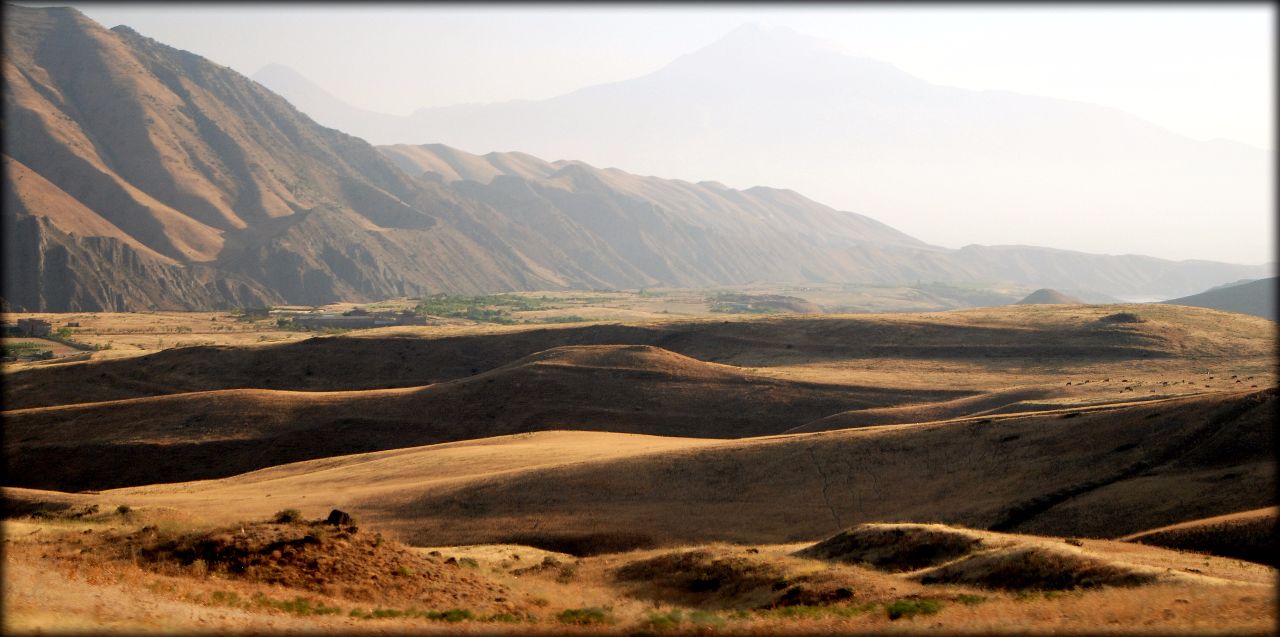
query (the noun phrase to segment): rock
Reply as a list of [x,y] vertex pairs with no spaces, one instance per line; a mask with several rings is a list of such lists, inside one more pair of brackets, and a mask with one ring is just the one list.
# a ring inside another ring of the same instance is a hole
[[349,514],[340,510],[334,509],[330,513],[326,521],[329,524],[337,526],[348,526],[352,524],[352,519]]

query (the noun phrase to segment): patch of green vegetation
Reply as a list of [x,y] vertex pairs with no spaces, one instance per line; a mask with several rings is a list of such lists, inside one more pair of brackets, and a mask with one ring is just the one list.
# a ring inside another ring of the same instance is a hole
[[463,557],[458,559],[458,564],[465,567],[475,569],[479,567],[479,563],[476,559],[469,557]]
[[249,605],[248,601],[241,598],[236,592],[232,591],[225,592],[221,591],[215,591],[210,595],[211,603],[218,605],[237,607],[245,607]]
[[771,314],[780,313],[784,311],[776,307],[755,303],[749,295],[726,293],[721,293],[706,298],[711,312],[716,313],[722,313]]
[[934,614],[940,611],[942,607],[941,601],[930,599],[900,599],[885,606],[886,612],[890,620],[896,620],[905,617],[912,617],[916,615],[927,615]]
[[371,610],[352,609],[349,613],[350,617],[369,620],[373,619],[422,618],[437,621],[443,621],[453,623],[477,619],[469,609],[451,609],[443,611],[425,611],[414,609],[392,609],[376,608]]
[[655,630],[669,630],[678,627],[683,620],[683,612],[677,609],[666,613],[652,613],[641,623],[646,627]]
[[296,509],[284,509],[276,513],[273,518],[273,522],[283,524],[295,523],[302,520],[302,515],[300,511]]
[[515,311],[527,311],[547,309],[545,298],[535,298],[509,294],[473,296],[456,296],[444,294],[438,294],[422,298],[415,309],[417,314],[453,318],[460,318],[482,322],[505,324],[512,324],[517,322],[510,314]]
[[504,612],[499,612],[486,617],[481,621],[497,623],[511,623],[532,622],[536,621],[536,617],[528,614],[524,615],[520,615]]
[[588,322],[593,320],[593,319],[576,315],[561,315],[557,316],[550,316],[539,319],[535,322],[544,323],[567,323]]
[[[851,617],[869,612],[878,606],[874,602],[857,606],[831,605],[809,605],[805,604],[785,606],[758,610],[756,612],[758,616],[788,619],[814,619],[826,616]],[[731,618],[740,618],[731,616]]]
[[724,619],[718,615],[712,612],[700,610],[695,610],[690,614],[689,619],[690,623],[696,626],[703,627],[715,627],[722,626],[726,623]]
[[54,357],[54,353],[39,343],[28,343],[21,342],[17,343],[4,343],[4,356],[21,357],[26,356],[38,358],[50,358]]
[[577,625],[593,625],[612,624],[616,621],[609,612],[604,609],[597,607],[568,609],[559,613],[556,617],[561,623]]
[[574,579],[577,573],[577,567],[574,565],[565,565],[560,567],[559,572],[555,580],[560,583],[569,583]]
[[954,601],[969,606],[974,606],[988,601],[986,597],[968,594],[960,594],[954,598]]
[[279,610],[300,616],[329,615],[341,613],[341,608],[327,606],[320,602],[313,602],[310,598],[296,597],[291,600],[276,600],[259,594],[254,597],[254,602],[259,606]]

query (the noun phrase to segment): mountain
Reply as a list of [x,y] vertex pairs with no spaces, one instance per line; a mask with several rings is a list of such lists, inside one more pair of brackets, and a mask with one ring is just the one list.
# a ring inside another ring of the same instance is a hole
[[[1270,235],[1256,232],[1270,220],[1270,152],[1231,142],[1190,140],[1113,108],[1001,91],[977,91],[935,85],[880,61],[845,55],[788,29],[748,25],[643,77],[588,87],[550,99],[424,108],[408,116],[348,116],[322,105],[322,101],[264,71],[259,80],[324,122],[379,144],[436,142],[476,152],[517,149],[548,158],[570,158],[644,174],[719,181],[734,187],[768,185],[796,190],[835,207],[867,213],[929,242],[971,241],[1051,245],[1119,254],[1130,252],[1137,236],[1152,254],[1186,255],[1190,236],[1199,254],[1226,260],[1264,261],[1270,253]],[[957,232],[956,219],[966,219],[966,233]]]
[[1151,296],[1166,298],[1265,273],[1264,267],[1094,255],[1040,248],[971,246],[955,251],[930,245],[866,216],[837,210],[788,190],[760,187],[738,190],[720,184],[644,177],[574,161],[547,162],[521,153],[470,154],[441,145],[378,147],[319,124],[258,83],[199,56],[164,45],[121,25],[109,31],[70,8],[5,7],[4,302],[13,311],[184,309],[358,301],[427,294],[582,288],[693,287],[770,282],[909,283],[919,281],[1009,281],[1028,285],[1091,290],[1118,297]]
[[1080,304],[1082,301],[1057,290],[1043,288],[1033,292],[1016,303],[1020,305],[1039,304]]
[[1254,315],[1275,321],[1277,317],[1277,277],[1272,277],[1216,287],[1197,294],[1165,301],[1164,303],[1208,308]]
[[[647,207],[682,213],[690,224],[731,233],[748,196],[771,205],[768,212],[754,212],[752,222],[764,225],[777,239],[760,244],[744,261],[768,266],[758,280],[912,283],[922,281],[1003,281],[1087,292],[1072,292],[1093,302],[1113,302],[1115,297],[1135,299],[1160,298],[1156,290],[1200,290],[1217,282],[1232,280],[1237,272],[1270,273],[1268,266],[1245,266],[1204,261],[1172,261],[1137,255],[1098,255],[1036,246],[967,246],[955,251],[925,244],[864,215],[836,211],[790,191],[759,187],[736,191],[715,182],[688,182],[636,176],[617,169],[598,170],[578,161],[547,162],[522,152],[492,152],[479,157],[442,144],[378,146],[378,149],[406,172],[447,183],[512,215],[530,205],[530,190],[557,207],[568,209],[566,188],[577,197],[593,188],[620,202],[639,196],[645,202],[632,207],[631,218],[642,218]],[[800,243],[777,243],[798,232]],[[512,184],[520,183],[521,197],[511,198]],[[560,171],[571,171],[580,177],[570,181]]]

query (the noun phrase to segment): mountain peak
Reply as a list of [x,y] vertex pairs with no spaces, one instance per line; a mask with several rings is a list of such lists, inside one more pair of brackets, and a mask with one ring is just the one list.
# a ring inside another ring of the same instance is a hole
[[819,53],[841,55],[840,47],[834,43],[801,33],[787,26],[755,22],[747,22],[734,29],[718,40],[705,47],[700,51],[720,51],[737,53],[767,51],[772,54],[776,54],[785,52],[790,54]]

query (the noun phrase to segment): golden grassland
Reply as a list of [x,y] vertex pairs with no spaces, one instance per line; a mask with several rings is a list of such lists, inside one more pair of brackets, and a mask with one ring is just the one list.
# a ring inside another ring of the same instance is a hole
[[[340,582],[326,591],[300,585],[286,586],[219,570],[203,563],[155,562],[110,551],[122,538],[208,536],[208,532],[172,512],[136,510],[127,515],[108,513],[81,520],[11,520],[5,523],[6,551],[5,629],[9,632],[189,632],[434,631],[495,633],[576,631],[609,633],[645,631],[744,634],[759,632],[915,632],[929,628],[952,632],[1265,633],[1275,629],[1275,569],[1250,563],[1114,542],[1085,540],[1078,546],[1053,538],[1007,535],[931,526],[932,533],[976,534],[991,542],[1087,557],[1114,568],[1151,574],[1143,585],[1052,590],[1033,587],[1015,589],[922,583],[919,571],[896,572],[799,556],[808,544],[755,545],[711,544],[625,552],[581,558],[514,545],[407,548],[385,539],[384,551],[415,551],[424,567],[421,572],[381,574],[391,580],[415,579],[423,592],[417,599],[370,599],[366,581]],[[459,581],[471,582],[466,590],[495,590],[487,600],[459,596]],[[229,527],[228,535],[261,533],[262,523],[243,523]],[[318,540],[327,552],[347,543],[340,533]]]
[[[1195,307],[1129,305],[1008,307],[889,315],[680,316],[658,310],[641,320],[515,325],[462,324],[365,330],[327,337],[291,332],[289,342],[259,341],[268,327],[221,314],[85,315],[78,321],[121,351],[135,338],[140,356],[6,367],[6,457],[16,479],[6,486],[4,629],[9,632],[716,632],[1103,632],[1274,633],[1276,570],[1222,549],[1274,527],[1275,322]],[[266,521],[285,509],[314,520],[337,508],[354,514],[358,530]],[[214,346],[172,346],[223,319]],[[186,470],[242,467],[192,480]],[[18,487],[40,474],[54,491]],[[660,303],[633,293],[608,303]],[[72,492],[107,478],[122,486]]]

